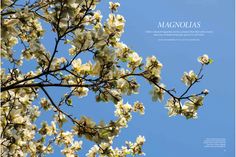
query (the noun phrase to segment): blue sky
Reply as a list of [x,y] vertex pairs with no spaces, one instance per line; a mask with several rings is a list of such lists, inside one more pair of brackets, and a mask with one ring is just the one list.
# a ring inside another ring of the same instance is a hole
[[[146,1],[128,0],[120,0],[121,6],[118,12],[125,17],[126,21],[125,33],[123,34],[122,41],[140,54],[144,58],[151,55],[155,55],[164,65],[162,73],[162,81],[170,88],[174,87],[180,92],[187,88],[182,84],[180,79],[184,71],[197,70],[200,66],[197,61],[197,57],[205,53],[215,60],[213,64],[204,69],[204,80],[192,90],[198,92],[206,88],[210,90],[210,94],[206,97],[204,105],[198,112],[199,116],[198,120],[187,120],[183,117],[177,117],[169,118],[164,107],[166,100],[162,103],[152,102],[149,93],[151,87],[148,83],[141,79],[139,81],[141,85],[140,94],[129,97],[124,97],[125,101],[132,103],[138,100],[144,103],[146,108],[145,115],[141,116],[134,114],[133,119],[129,124],[128,128],[122,130],[121,134],[115,141],[114,146],[122,146],[126,140],[134,141],[138,135],[143,135],[147,138],[144,147],[144,151],[148,157],[234,157],[234,151],[234,76],[235,71],[234,66],[234,0],[198,0],[197,2],[193,0],[152,0]],[[144,32],[147,30],[156,30],[158,21],[201,21],[201,29],[208,30],[215,32],[209,36],[201,38],[201,41],[195,42],[159,42],[156,37]],[[101,119],[108,121],[113,118],[114,106],[110,103],[96,103],[94,96],[91,92],[88,97],[74,100],[75,109],[68,109],[68,111],[77,115],[87,115],[97,121]],[[226,148],[204,148],[203,141],[207,138],[226,138]],[[107,17],[109,11],[108,1],[103,1],[99,6],[104,17]],[[46,47],[50,49],[54,45],[47,41],[52,41],[52,36],[48,35],[44,37]],[[92,144],[84,142],[84,149],[78,155],[84,156]],[[64,92],[56,89],[50,89],[50,93],[56,98]],[[58,148],[52,156],[61,156]],[[45,114],[44,120],[48,119],[49,115]],[[62,50],[66,48],[61,47]]]

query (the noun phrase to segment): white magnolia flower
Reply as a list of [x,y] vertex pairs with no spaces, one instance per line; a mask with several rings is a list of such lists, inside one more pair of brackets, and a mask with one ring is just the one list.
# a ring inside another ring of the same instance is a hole
[[94,145],[89,151],[86,155],[88,157],[96,157],[97,152],[98,154],[99,148],[97,145]]
[[120,5],[118,2],[114,3],[113,2],[109,2],[109,7],[111,11],[117,11],[117,10]]
[[209,59],[208,55],[205,54],[201,56],[198,58],[198,61],[202,64],[206,64],[206,65],[210,63],[210,57]]
[[179,114],[181,110],[181,104],[177,101],[172,98],[168,100],[166,106],[166,107],[168,110],[169,111],[168,114],[170,117],[173,116],[175,116]]
[[80,67],[82,63],[81,59],[75,59],[77,60],[73,60],[72,65],[75,70],[75,71],[79,71],[80,69]]
[[85,87],[77,87],[79,88],[75,87],[77,88],[73,87],[72,90],[74,95],[78,96],[79,98],[86,97],[88,94],[89,89]]
[[128,67],[134,68],[139,66],[140,65],[142,61],[142,57],[141,57],[135,52],[129,54],[129,58],[130,64],[129,62]]
[[202,93],[206,95],[209,94],[209,90],[207,89],[203,90]]
[[189,86],[197,80],[197,76],[194,72],[194,71],[191,70],[191,71],[188,72],[190,73],[184,72],[184,74],[182,78],[183,83],[188,86]]
[[96,11],[95,11],[93,16],[95,20],[100,21],[101,21],[102,17],[101,12],[102,11],[98,10]]
[[145,137],[143,136],[138,136],[136,139],[136,143],[141,144],[143,144],[145,141]]
[[144,104],[138,101],[137,100],[134,104],[133,109],[136,113],[138,111],[142,116],[144,113],[145,107],[142,105]]
[[71,55],[75,55],[76,53],[76,48],[73,44],[72,46],[69,50],[69,54]]
[[152,95],[152,99],[153,101],[157,101],[157,100],[161,102],[163,100],[165,91],[164,92],[165,86],[164,84],[160,84],[159,86],[161,87],[155,86],[154,86],[152,91],[150,92]]

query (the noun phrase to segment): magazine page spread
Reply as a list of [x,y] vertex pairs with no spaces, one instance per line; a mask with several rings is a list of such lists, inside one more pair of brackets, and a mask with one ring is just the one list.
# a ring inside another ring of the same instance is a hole
[[1,5],[1,104],[0,110],[1,120],[1,156],[6,157],[36,156],[97,157],[130,157],[134,156],[161,157],[235,157],[235,0],[148,0],[144,1],[128,0],[107,1],[103,0],[2,0]]

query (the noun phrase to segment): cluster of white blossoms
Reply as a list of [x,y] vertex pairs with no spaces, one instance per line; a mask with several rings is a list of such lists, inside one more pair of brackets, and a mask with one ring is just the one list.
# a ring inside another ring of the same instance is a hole
[[76,142],[72,143],[70,147],[68,147],[64,148],[61,152],[67,157],[77,157],[78,156],[76,152],[79,152],[77,151],[81,150],[82,146],[82,141],[74,141]]
[[168,100],[166,104],[166,108],[168,109],[168,114],[169,116],[173,116],[177,115],[181,113],[181,106],[180,102],[177,101],[172,98]]
[[84,142],[80,141],[75,141],[74,139],[75,133],[74,135],[72,131],[65,131],[67,132],[62,131],[60,132],[56,134],[55,133],[55,137],[54,139],[56,144],[61,145],[59,146],[64,145],[64,149],[61,150],[62,153],[67,157],[78,157],[77,152],[82,149],[82,143]]
[[[25,57],[24,52],[21,54],[24,55],[20,57],[16,60],[13,58],[15,51],[13,47],[20,42],[27,42],[32,45],[32,44],[37,42],[39,37],[43,37],[44,31],[36,15],[31,12],[26,8],[25,9],[21,11],[21,10],[17,11],[15,14],[9,15],[9,18],[5,19],[2,20],[1,27],[1,57],[5,58],[12,62],[14,62],[18,65],[21,65],[23,57]],[[25,49],[25,50],[28,54],[27,58],[30,58],[30,52],[34,51],[33,55],[36,56],[40,53],[43,53],[39,50],[35,51],[30,49]]]
[[[87,140],[96,144],[87,152],[88,157],[104,156],[113,157],[124,157],[130,155],[144,155],[142,148],[145,141],[144,136],[138,136],[135,142],[127,142],[119,148],[113,148],[113,140],[117,138],[122,129],[128,127],[128,123],[132,118],[132,113],[137,112],[143,116],[145,108],[142,102],[137,101],[132,105],[128,103],[123,103],[123,96],[127,95],[138,94],[139,88],[138,77],[142,78],[151,84],[153,88],[151,92],[153,101],[163,101],[165,93],[171,97],[167,102],[166,107],[169,111],[170,117],[179,114],[188,118],[196,118],[198,108],[203,105],[203,97],[208,94],[208,89],[196,94],[188,94],[189,89],[201,79],[200,73],[196,74],[192,71],[183,74],[182,81],[188,86],[186,91],[180,96],[175,96],[175,91],[167,89],[165,85],[161,83],[161,70],[163,66],[159,60],[154,56],[149,57],[145,60],[136,52],[123,43],[120,38],[124,30],[125,18],[117,13],[120,3],[109,2],[110,14],[103,21],[101,11],[95,8],[101,0],[50,0],[30,1],[22,5],[22,1],[2,0],[1,5],[1,46],[2,66],[0,75],[1,79],[1,102],[0,113],[1,125],[0,129],[1,135],[1,146],[2,156],[44,156],[54,152],[54,147],[60,146],[62,154],[68,157],[76,157],[82,148],[82,140]],[[72,100],[84,97],[93,92],[97,102],[113,102],[115,107],[114,115],[118,118],[107,123],[102,120],[98,123],[84,115],[78,117],[69,113],[73,105]],[[197,59],[204,66],[209,64],[213,61],[206,54]],[[55,34],[55,41],[50,41],[51,46],[43,46],[47,41],[45,33],[51,36],[51,32]],[[56,96],[49,88],[54,88],[61,97]],[[50,118],[43,118],[44,114],[53,116]],[[69,48],[66,51],[60,47]],[[82,54],[88,57],[81,56]]]
[[190,98],[190,101],[186,101],[183,106],[182,108],[182,112],[181,112],[187,119],[192,118],[197,118],[197,111],[199,107],[203,105],[203,101],[204,97],[202,96],[194,96]]
[[[38,106],[32,105],[32,103],[37,96],[31,89],[27,88],[23,88],[14,91],[4,92],[1,93],[1,106],[0,110],[1,114],[1,125],[0,130],[2,138],[1,139],[1,150],[3,156],[23,156],[27,152],[31,154],[32,156],[36,155],[37,151],[37,147],[43,146],[39,141],[35,140],[35,136],[37,131],[37,127],[34,123],[37,118],[39,117],[40,113]],[[3,147],[7,145],[9,147]]]
[[74,60],[72,63],[73,70],[77,73],[84,75],[85,74],[89,74],[90,72],[91,70],[92,72],[92,63],[90,62],[88,62],[84,64],[83,65],[81,59],[76,59],[78,60]]
[[[194,74],[196,73],[192,70],[187,73],[188,72],[184,72],[184,74],[181,80],[188,87],[184,93],[179,97],[173,97],[168,100],[166,106],[169,112],[168,111],[169,116],[175,116],[180,114],[180,115],[184,116],[188,119],[192,118],[195,119],[197,118],[197,112],[199,108],[199,107],[203,105],[204,95],[205,97],[208,93],[209,95],[209,91],[206,89],[201,92],[197,94],[193,94],[188,96],[185,96],[191,87],[201,79],[202,79],[203,75],[201,75],[202,70],[203,66],[207,65],[212,63],[213,61],[212,59],[207,56],[209,55],[204,54],[198,58],[198,60],[202,65],[202,66],[198,74]],[[182,103],[183,100],[187,100],[186,101]]]
[[126,141],[126,146],[122,146],[121,148],[113,148],[113,147],[106,143],[102,143],[100,146],[94,145],[89,151],[86,155],[88,157],[95,157],[99,154],[102,157],[125,157],[128,155],[136,156],[137,155],[144,155],[146,154],[142,151],[142,147],[145,141],[145,140],[144,136],[138,136],[136,139],[135,143],[129,142],[131,141]]
[[145,108],[142,103],[137,101],[137,103],[136,101],[132,107],[129,103],[124,104],[122,99],[121,101],[120,101],[115,105],[116,109],[115,111],[115,115],[120,118],[119,121],[120,126],[128,127],[127,122],[131,120],[132,118],[132,113],[131,115],[132,110],[134,112],[139,112],[142,116],[144,113]]
[[202,96],[193,96],[189,98],[189,101],[186,101],[182,106],[182,104],[179,100],[175,100],[172,98],[167,101],[166,107],[168,110],[169,111],[168,114],[170,117],[173,116],[175,116],[179,114],[186,117],[188,119],[192,118],[196,119],[197,117],[197,112],[199,107],[203,105],[203,101],[204,97]]

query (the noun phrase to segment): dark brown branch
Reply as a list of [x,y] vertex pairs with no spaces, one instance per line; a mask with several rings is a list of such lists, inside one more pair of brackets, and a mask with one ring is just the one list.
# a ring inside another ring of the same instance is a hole
[[18,85],[11,87],[3,87],[1,90],[2,92],[13,89],[22,88],[37,87],[41,87],[39,88],[44,87],[91,87],[95,85],[93,84],[84,85],[74,84],[71,85],[67,84],[55,84],[57,83],[53,84],[48,84],[37,83],[33,84],[26,84]]
[[[190,84],[190,86],[185,90],[185,92],[179,97],[180,99],[189,92],[188,92],[192,87],[195,84],[200,81],[199,80],[201,80],[203,78],[203,75],[201,75],[201,72],[202,72],[204,66],[204,64],[201,65],[201,67],[197,75],[197,79],[194,82]],[[201,76],[200,76],[201,75]]]

